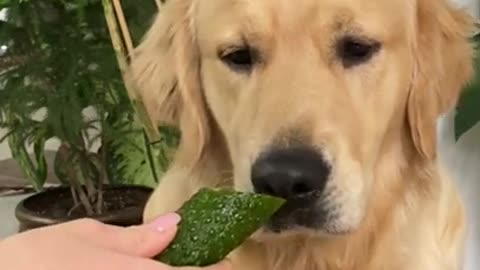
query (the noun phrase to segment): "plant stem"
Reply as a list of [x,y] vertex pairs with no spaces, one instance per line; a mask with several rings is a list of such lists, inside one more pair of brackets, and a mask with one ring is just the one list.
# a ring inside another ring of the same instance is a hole
[[94,197],[96,192],[94,182],[94,173],[89,163],[88,156],[84,151],[86,150],[82,149],[79,153],[79,159],[80,173],[86,188],[87,192],[87,196],[90,200]]
[[[73,162],[71,167],[67,170],[68,176],[70,180],[71,185],[75,190],[77,193],[81,203],[84,207],[87,214],[87,216],[92,216],[94,213],[93,208],[86,194],[81,185],[78,181],[76,169],[75,165],[79,165],[80,164],[75,164],[75,162]],[[71,160],[74,160],[74,155],[71,155]]]
[[100,182],[99,185],[99,187],[97,195],[96,209],[98,214],[102,214],[103,212],[103,183]]
[[95,212],[94,212],[92,204],[90,202],[88,197],[84,191],[82,187],[82,186],[77,183],[76,184],[77,190],[79,193],[79,197],[82,204],[85,208],[88,217],[89,216],[93,216]]
[[[154,179],[155,183],[159,183],[159,179],[157,173],[157,167],[156,169],[154,160],[151,146],[149,145],[147,135],[143,132],[145,148],[146,150],[146,160],[148,163]],[[164,169],[166,168],[161,168]]]
[[97,201],[97,210],[101,215],[103,208],[103,184],[104,182],[108,177],[106,169],[107,159],[107,153],[106,148],[108,144],[104,142],[107,140],[102,132],[102,136],[101,140],[102,142],[102,146],[100,149],[100,158],[101,160],[97,163],[99,164],[100,178],[98,183],[99,185],[98,192],[99,190]]
[[79,200],[75,189],[73,185],[71,185],[70,188],[74,204],[74,205],[78,205],[79,204]]

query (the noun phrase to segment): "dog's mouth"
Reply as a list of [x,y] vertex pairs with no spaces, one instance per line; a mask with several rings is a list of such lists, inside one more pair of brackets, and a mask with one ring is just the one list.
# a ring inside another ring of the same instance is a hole
[[320,192],[314,191],[289,198],[288,198],[286,203],[273,215],[264,227],[264,231],[272,233],[280,233],[301,228],[316,230],[323,230],[330,219],[334,218],[331,210],[327,206],[328,204]]

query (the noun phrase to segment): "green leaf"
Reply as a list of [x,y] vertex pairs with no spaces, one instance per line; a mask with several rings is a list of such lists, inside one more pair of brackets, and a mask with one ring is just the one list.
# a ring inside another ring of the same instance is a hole
[[37,170],[37,178],[41,181],[38,183],[42,185],[46,182],[48,172],[47,171],[47,163],[45,157],[45,145],[46,139],[45,137],[41,137],[35,142],[34,143],[34,148],[33,146],[35,160],[37,167],[36,172]]
[[455,118],[455,135],[456,141],[465,133],[478,123],[480,122],[480,85],[477,81],[474,86],[473,86],[461,97],[460,102],[460,106],[458,106]]
[[[475,72],[473,79],[468,84],[465,88],[461,96],[457,106],[455,118],[455,139],[458,140],[463,134],[469,130],[474,126],[480,121],[480,51],[476,47],[477,50],[474,62],[474,66]],[[476,35],[473,40],[477,46],[480,44],[480,35]]]
[[32,160],[26,148],[25,144],[25,140],[17,133],[13,133],[8,137],[8,141],[12,156],[16,160],[20,167],[32,184],[34,188],[38,191],[42,190],[42,189],[47,177],[47,168],[46,161],[44,155],[44,151],[45,139],[41,138],[34,143],[34,151],[35,161]]
[[6,8],[10,6],[10,4],[11,6],[13,1],[11,0],[0,0],[0,10],[4,8]]
[[133,119],[124,117],[118,120],[109,120],[116,122],[112,124],[115,128],[116,136],[103,141],[102,147],[105,147],[106,157],[107,174],[112,184],[128,184],[154,187],[158,184],[158,180],[168,167],[173,153],[178,145],[178,140],[172,139],[170,134],[163,132],[164,138],[162,141],[150,144],[149,143],[144,131],[139,123]]

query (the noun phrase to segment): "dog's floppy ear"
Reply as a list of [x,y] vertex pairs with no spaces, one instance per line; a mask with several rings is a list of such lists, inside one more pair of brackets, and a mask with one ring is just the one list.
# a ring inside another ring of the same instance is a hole
[[199,59],[198,50],[195,42],[193,16],[196,0],[168,0],[161,9],[153,24],[132,56],[130,68],[127,77],[128,82],[136,89],[139,98],[145,105],[149,116],[155,126],[162,124],[173,125],[180,128],[182,138],[177,154],[177,159],[183,152],[187,159],[193,161],[199,158],[204,147],[209,137],[209,127],[207,114],[199,77]]
[[468,38],[473,31],[473,20],[462,10],[456,9],[443,0],[417,0],[416,28],[413,48],[415,60],[412,85],[409,95],[407,109],[408,122],[415,149],[422,158],[433,161],[436,157],[436,121],[439,116],[453,108],[457,101],[461,90],[472,74],[472,62],[473,50]]

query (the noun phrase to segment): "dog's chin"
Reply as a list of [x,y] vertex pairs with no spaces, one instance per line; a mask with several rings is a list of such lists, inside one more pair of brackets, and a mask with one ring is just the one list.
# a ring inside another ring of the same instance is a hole
[[328,199],[321,193],[313,192],[304,195],[288,199],[286,203],[271,217],[269,221],[252,236],[253,239],[260,240],[276,239],[293,237],[324,238],[344,235],[350,233],[358,224],[354,215],[338,210],[342,209],[341,204],[336,203]]
[[251,237],[254,240],[262,242],[263,241],[267,241],[292,238],[298,239],[299,238],[310,238],[322,239],[338,237],[350,234],[355,230],[355,226],[347,226],[344,224],[339,224],[333,220],[330,222],[326,222],[321,225],[308,226],[308,225],[291,224],[289,225],[283,224],[279,226],[271,222],[266,224],[254,233]]
[[[273,215],[269,221],[252,235],[252,240],[268,242],[270,240],[274,241],[281,239],[328,239],[341,237],[353,233],[360,228],[363,216],[361,209],[356,209],[356,211],[338,211],[343,207],[332,203],[326,203],[324,202],[320,204],[312,204],[296,208],[294,204],[289,204],[289,202]],[[352,206],[347,209],[352,209]]]

